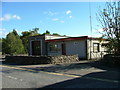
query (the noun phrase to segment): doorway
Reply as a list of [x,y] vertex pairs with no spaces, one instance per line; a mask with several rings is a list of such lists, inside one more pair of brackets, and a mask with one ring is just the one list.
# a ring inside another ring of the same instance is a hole
[[64,43],[61,44],[62,50],[62,55],[66,55],[66,44]]
[[32,41],[32,55],[41,55],[41,46],[40,41]]

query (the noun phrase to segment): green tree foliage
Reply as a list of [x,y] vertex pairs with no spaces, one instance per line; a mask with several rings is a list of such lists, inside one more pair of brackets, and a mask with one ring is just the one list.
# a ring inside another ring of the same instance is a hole
[[20,37],[23,43],[25,50],[26,53],[28,53],[28,37],[33,36],[41,35],[38,33],[39,29],[40,28],[35,28],[32,30],[22,32],[22,35]]
[[2,45],[3,51],[2,49],[3,53],[8,54],[23,54],[24,52],[24,47],[22,43],[22,40],[21,40],[19,35],[17,34],[16,30],[13,30],[13,31],[8,34],[7,34],[6,38],[3,38],[3,42]]
[[46,32],[42,34],[44,35],[44,34],[48,35],[52,35],[50,33],[50,31],[46,30]]
[[53,33],[53,35],[61,36],[61,35],[57,33]]
[[98,15],[98,19],[100,23],[102,28],[103,28],[103,32],[100,33],[109,40],[108,49],[110,53],[119,54],[120,56],[120,1],[115,1],[117,2],[107,2],[106,4],[106,8],[99,12]]
[[42,34],[45,35],[43,34],[49,35],[53,35],[62,36],[60,34],[56,33],[51,34],[50,31],[46,30],[46,32]]

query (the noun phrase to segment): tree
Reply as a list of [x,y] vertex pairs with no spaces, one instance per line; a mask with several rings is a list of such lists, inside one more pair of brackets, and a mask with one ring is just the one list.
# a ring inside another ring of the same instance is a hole
[[8,34],[7,34],[6,38],[3,39],[3,45],[2,43],[3,53],[8,54],[23,54],[24,52],[24,47],[22,43],[22,40],[21,40],[19,35],[18,35],[16,30],[13,30],[13,31]]
[[29,30],[29,31],[32,37],[33,36],[39,35],[38,30],[39,32],[39,28],[33,28],[33,30]]
[[38,33],[39,29],[40,28],[33,28],[33,30],[26,31],[22,32],[22,35],[20,37],[23,43],[25,50],[26,53],[28,53],[28,37],[33,36],[41,35]]
[[100,33],[109,40],[109,44],[107,45],[109,50],[110,50],[110,53],[113,53],[118,55],[119,54],[120,56],[120,1],[115,1],[117,2],[107,2],[106,4],[106,8],[101,11],[96,15],[98,15],[98,19],[100,23],[102,28],[103,28],[103,32]]
[[61,36],[61,35],[57,33],[53,33],[53,35]]
[[45,34],[44,32],[43,34],[51,35],[50,32],[51,31],[46,30]]

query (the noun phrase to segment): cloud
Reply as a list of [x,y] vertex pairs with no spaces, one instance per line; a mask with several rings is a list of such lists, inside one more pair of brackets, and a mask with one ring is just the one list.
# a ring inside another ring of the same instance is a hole
[[72,18],[74,16],[69,16],[69,18]]
[[50,16],[57,15],[59,13],[56,12],[49,11],[45,12],[42,13],[46,14]]
[[21,19],[21,17],[16,15],[13,15],[13,18],[19,20]]
[[59,22],[64,23],[66,21],[61,21]]
[[59,19],[57,18],[55,18],[51,20],[55,21],[59,21]]
[[16,30],[18,34],[24,32],[21,30],[14,29]]
[[0,27],[0,31],[5,31],[7,29],[1,28]]
[[20,16],[8,14],[5,14],[4,16],[0,18],[0,21],[8,21],[12,19],[20,20],[22,18]]
[[0,36],[3,37],[7,35],[9,33],[5,30],[7,29],[1,28],[0,29]]
[[66,22],[57,18],[53,18],[52,21],[57,21],[62,23]]
[[67,15],[73,12],[70,11],[72,10],[70,10],[66,11],[66,13]]

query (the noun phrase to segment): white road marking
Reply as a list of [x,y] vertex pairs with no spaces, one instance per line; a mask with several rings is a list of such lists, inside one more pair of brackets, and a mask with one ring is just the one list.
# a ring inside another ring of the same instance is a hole
[[23,81],[23,79],[19,79],[15,77],[9,76],[5,76],[11,79],[22,81]]
[[23,79],[20,79],[20,81],[23,81]]

